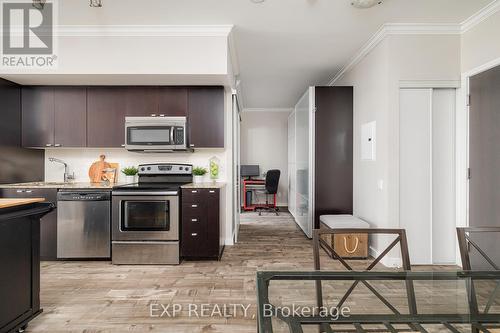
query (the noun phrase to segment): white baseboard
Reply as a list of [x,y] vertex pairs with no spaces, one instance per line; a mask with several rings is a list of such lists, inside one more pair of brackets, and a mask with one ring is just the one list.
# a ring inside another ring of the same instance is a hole
[[[402,265],[401,258],[397,257],[390,257],[386,255],[381,261],[381,262],[384,266],[394,268],[398,268],[402,267]],[[376,250],[373,246],[369,246],[369,253],[372,257],[376,258],[383,252]]]

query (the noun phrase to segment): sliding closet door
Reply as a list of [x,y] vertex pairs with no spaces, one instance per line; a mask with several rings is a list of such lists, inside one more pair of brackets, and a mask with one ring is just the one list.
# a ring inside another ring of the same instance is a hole
[[431,173],[431,107],[432,89],[401,89],[400,94],[400,224],[407,231],[409,250],[412,264],[428,264],[432,262],[432,233],[432,222]]
[[449,264],[455,262],[455,224],[454,151],[455,89],[401,89],[400,95],[400,226],[407,230],[411,264]]
[[310,139],[311,131],[310,127],[311,105],[311,89],[309,89],[300,100],[295,108],[295,140],[296,182],[295,221],[308,237],[312,237],[312,219],[310,205],[310,156],[311,150]]
[[295,124],[296,120],[295,111],[290,114],[288,121],[288,178],[288,209],[294,218],[296,217],[296,172],[295,149],[296,151],[295,142]]
[[455,207],[455,125],[456,89],[434,89],[432,99],[432,211],[432,230],[433,240],[432,264],[456,264],[456,220],[455,216],[456,212]]

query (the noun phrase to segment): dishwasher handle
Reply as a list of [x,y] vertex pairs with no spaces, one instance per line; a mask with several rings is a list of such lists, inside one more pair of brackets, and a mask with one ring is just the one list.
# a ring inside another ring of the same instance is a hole
[[74,192],[58,192],[57,197],[57,201],[111,201],[111,192],[105,192],[87,191],[89,192],[81,191],[76,191]]

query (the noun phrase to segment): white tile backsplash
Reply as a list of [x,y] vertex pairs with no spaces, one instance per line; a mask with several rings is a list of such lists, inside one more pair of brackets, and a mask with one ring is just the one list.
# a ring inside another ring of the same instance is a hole
[[[64,161],[69,165],[70,173],[74,172],[76,177],[76,181],[81,182],[89,181],[88,170],[93,162],[98,161],[101,154],[106,155],[106,162],[119,163],[120,169],[129,166],[134,166],[145,163],[156,163],[160,162],[169,163],[186,163],[208,168],[209,164],[209,159],[214,156],[217,156],[221,162],[219,181],[226,181],[226,167],[225,162],[227,158],[225,149],[201,149],[197,150],[193,153],[165,153],[161,154],[141,153],[135,153],[129,152],[121,148],[56,148],[45,150],[45,181],[63,181],[64,165],[57,163],[53,163],[48,160],[49,157],[54,157]],[[125,177],[120,171],[118,181],[125,181]]]

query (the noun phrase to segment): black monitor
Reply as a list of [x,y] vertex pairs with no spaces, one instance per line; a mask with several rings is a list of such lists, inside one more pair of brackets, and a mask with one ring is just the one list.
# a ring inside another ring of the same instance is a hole
[[247,177],[251,178],[252,177],[256,177],[260,176],[259,165],[241,165],[241,177]]

